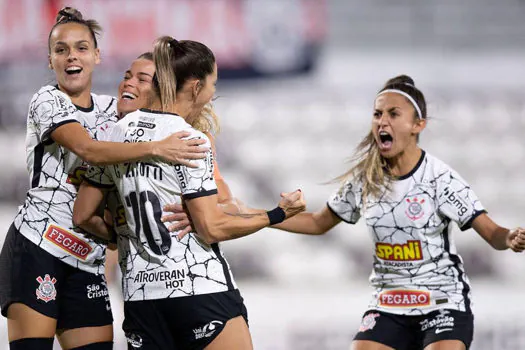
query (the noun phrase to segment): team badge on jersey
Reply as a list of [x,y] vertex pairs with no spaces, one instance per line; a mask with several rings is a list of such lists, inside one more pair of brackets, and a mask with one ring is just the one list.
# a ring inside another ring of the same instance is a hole
[[380,314],[378,313],[370,313],[363,317],[361,324],[359,328],[359,332],[364,332],[368,330],[370,330],[374,328],[376,324],[376,318],[380,316]]
[[43,300],[46,303],[52,300],[55,300],[57,294],[55,286],[56,280],[55,278],[51,278],[50,275],[46,274],[43,279],[40,275],[36,279],[40,284],[38,288],[36,289],[36,293],[37,299]]
[[425,203],[425,199],[418,199],[417,197],[411,198],[413,199],[407,198],[406,200],[408,204],[408,206],[406,210],[405,209],[405,213],[409,219],[413,221],[417,220],[423,216],[424,214],[424,209],[422,204]]

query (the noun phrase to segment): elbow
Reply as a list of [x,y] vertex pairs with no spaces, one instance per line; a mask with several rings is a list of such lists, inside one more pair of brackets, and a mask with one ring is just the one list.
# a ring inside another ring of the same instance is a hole
[[74,211],[73,214],[73,224],[78,227],[82,227],[83,226],[89,221],[89,217],[86,215],[85,215],[79,211]]
[[227,233],[222,230],[219,225],[209,222],[207,222],[199,228],[197,228],[197,233],[201,240],[202,240],[209,245],[217,243],[226,240],[226,235]]

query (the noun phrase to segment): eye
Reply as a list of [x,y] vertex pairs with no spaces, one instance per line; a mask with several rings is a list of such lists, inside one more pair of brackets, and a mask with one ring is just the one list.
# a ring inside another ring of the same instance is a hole
[[374,118],[380,118],[381,114],[380,112],[376,111],[373,113]]
[[60,54],[64,52],[65,50],[64,48],[60,47],[55,49],[55,53]]
[[79,48],[80,51],[84,51],[88,50],[88,47],[83,46]]

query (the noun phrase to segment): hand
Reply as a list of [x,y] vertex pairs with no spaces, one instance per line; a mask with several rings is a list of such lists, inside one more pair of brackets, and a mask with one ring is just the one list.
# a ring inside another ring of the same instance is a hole
[[509,231],[506,241],[507,247],[514,251],[515,252],[522,252],[525,248],[525,229],[519,227]]
[[306,205],[303,194],[300,189],[295,191],[290,193],[281,193],[281,200],[278,205],[280,207],[284,210],[287,218],[289,218],[305,210],[306,209]]
[[189,160],[201,159],[205,158],[206,154],[210,148],[199,146],[207,142],[205,141],[207,140],[198,138],[184,140],[183,138],[190,136],[190,132],[186,131],[180,131],[156,142],[153,153],[165,160],[170,162],[187,166],[195,169],[198,166]]
[[189,216],[185,211],[183,206],[180,204],[169,204],[164,206],[163,210],[167,212],[171,212],[171,214],[164,215],[161,219],[162,222],[167,222],[172,223],[168,226],[168,230],[171,232],[181,231],[177,234],[177,238],[179,241],[193,229],[191,220]]

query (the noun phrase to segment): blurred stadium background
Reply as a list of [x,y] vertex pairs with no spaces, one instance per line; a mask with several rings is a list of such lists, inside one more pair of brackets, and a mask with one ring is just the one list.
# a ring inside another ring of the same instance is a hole
[[[471,184],[493,218],[506,227],[524,225],[525,151],[521,134],[525,129],[525,1],[521,0],[264,0],[94,0],[90,1],[32,0],[0,0],[0,205],[0,243],[28,189],[24,141],[27,108],[31,95],[54,78],[47,66],[47,37],[58,9],[65,5],[79,8],[86,18],[96,18],[104,27],[101,46],[103,60],[94,77],[94,92],[114,95],[124,71],[137,55],[150,49],[153,38],[163,34],[202,41],[215,51],[220,69],[217,106],[223,128],[217,139],[220,169],[237,197],[253,207],[272,208],[278,200],[279,192],[302,188],[311,211],[320,208],[338,185],[325,183],[346,170],[345,162],[369,127],[375,93],[388,78],[402,73],[411,75],[429,100],[430,122],[422,137],[422,146],[454,167]],[[324,237],[306,237],[268,230],[223,245],[248,309],[255,348],[262,350],[325,350],[347,349],[366,308],[371,289],[367,285],[373,249],[363,224],[352,226],[342,224]],[[475,321],[474,350],[525,349],[524,255],[493,251],[474,231],[456,232],[456,239],[473,286]],[[122,315],[118,281],[114,279],[111,288],[116,330],[116,350],[127,347],[120,328]],[[6,323],[0,318],[0,349],[8,349]]]

